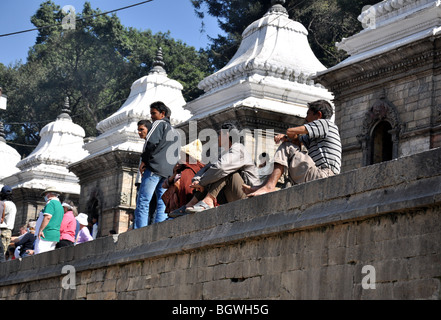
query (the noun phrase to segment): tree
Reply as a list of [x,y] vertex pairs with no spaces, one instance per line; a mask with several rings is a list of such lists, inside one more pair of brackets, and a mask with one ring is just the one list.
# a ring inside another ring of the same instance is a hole
[[0,82],[8,95],[8,111],[2,115],[6,125],[7,136],[21,154],[28,155],[38,143],[40,130],[49,122],[53,121],[61,112],[65,97],[69,97],[73,121],[84,128],[87,136],[95,136],[97,123],[116,111],[129,95],[131,85],[134,81],[147,74],[151,68],[158,48],[162,47],[168,75],[184,85],[183,95],[187,101],[195,98],[202,93],[197,88],[197,83],[212,72],[206,54],[171,38],[169,33],[152,34],[151,30],[143,31],[124,27],[116,14],[105,15],[99,10],[93,10],[89,2],[85,2],[82,13],[78,13],[75,30],[65,30],[60,26],[65,13],[51,1],[45,1],[31,19],[32,23],[40,29],[35,44],[29,51],[27,62],[10,67],[0,66]]
[[[284,6],[288,11],[290,18],[303,24],[307,29],[309,33],[308,39],[312,49],[316,56],[325,66],[330,67],[340,62],[347,57],[346,53],[337,50],[335,43],[361,30],[361,24],[357,19],[363,6],[375,4],[379,0],[313,0],[309,1],[301,0],[287,0]],[[268,11],[272,4],[272,0],[257,0],[253,1],[241,0],[191,0],[198,16],[203,19],[205,14],[204,7],[208,14],[218,19],[219,26],[226,34],[212,39],[209,54],[210,60],[216,69],[220,69],[227,64],[237,50],[241,40],[241,35],[247,26],[259,19]]]

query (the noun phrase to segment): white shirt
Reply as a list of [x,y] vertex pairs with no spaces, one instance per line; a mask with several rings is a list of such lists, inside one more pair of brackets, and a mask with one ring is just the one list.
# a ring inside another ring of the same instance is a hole
[[[15,204],[11,201],[6,201],[8,200],[4,201],[5,209],[5,218],[2,224],[0,224],[0,228],[2,229],[6,228],[10,230],[12,230],[14,227],[16,215],[17,210]],[[0,215],[1,216],[3,212],[1,212]]]

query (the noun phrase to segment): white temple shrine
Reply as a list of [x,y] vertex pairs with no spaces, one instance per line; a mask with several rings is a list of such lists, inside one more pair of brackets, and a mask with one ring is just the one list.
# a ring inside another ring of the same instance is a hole
[[191,112],[182,108],[186,103],[182,94],[183,86],[178,82],[169,78],[165,72],[161,48],[159,48],[153,67],[147,76],[142,77],[133,83],[129,97],[119,110],[107,118],[98,123],[97,130],[102,133],[92,141],[83,146],[90,154],[86,157],[72,164],[67,168],[79,176],[81,187],[79,210],[88,214],[90,219],[94,216],[100,220],[98,234],[105,234],[109,230],[113,229],[119,232],[126,231],[129,223],[127,214],[133,211],[136,203],[136,195],[135,180],[138,170],[140,156],[145,141],[139,138],[137,131],[137,122],[144,119],[151,120],[150,111],[150,106],[153,102],[162,101],[171,109],[171,124],[175,125],[187,120],[191,117]]
[[0,122],[0,164],[1,162],[0,171],[0,187],[4,186],[3,180],[4,178],[14,174],[18,172],[17,164],[21,158],[20,154],[11,146],[7,145],[5,137],[3,122]]
[[35,218],[39,211],[44,205],[43,199],[39,194],[48,187],[56,187],[62,194],[63,198],[68,198],[77,200],[80,192],[80,186],[78,178],[71,172],[67,168],[68,165],[78,160],[87,156],[89,154],[83,148],[85,133],[84,129],[73,122],[70,116],[69,101],[66,97],[64,108],[56,120],[46,125],[40,132],[41,139],[37,146],[31,154],[17,163],[18,171],[11,175],[2,179],[3,184],[8,185],[13,189],[14,201],[17,205],[17,215],[16,224],[24,224],[30,219]]
[[187,123],[177,126],[191,136],[195,126],[199,132],[207,128],[219,129],[222,123],[228,121],[233,122],[243,134],[245,146],[255,160],[264,152],[273,156],[276,149],[273,138],[276,133],[285,133],[287,128],[302,125],[308,109],[307,103],[323,99],[332,102],[333,94],[321,85],[314,82],[311,78],[319,72],[327,69],[317,58],[308,43],[308,32],[302,24],[290,19],[283,0],[273,0],[271,7],[264,16],[251,24],[243,31],[241,43],[236,53],[225,67],[202,80],[198,87],[206,92],[198,98],[187,103],[184,108],[191,111],[192,116]]
[[40,131],[40,142],[31,154],[19,162],[17,166],[20,172],[4,179],[5,183],[13,188],[33,188],[43,190],[48,187],[54,187],[66,194],[79,194],[80,190],[77,177],[66,169],[68,165],[84,157],[88,154],[83,148],[85,133],[84,129],[73,122],[69,114],[70,113],[68,100],[66,97],[65,107],[55,121],[48,124]]
[[306,103],[320,99],[332,100],[332,94],[322,86],[311,80],[312,75],[327,69],[316,57],[311,49],[307,39],[308,33],[305,27],[300,23],[289,19],[287,10],[283,7],[284,1],[272,1],[273,6],[264,16],[247,27],[242,34],[242,41],[237,52],[225,67],[201,81],[198,86],[205,91],[204,95],[188,103],[185,107],[193,113],[191,120],[196,120],[229,109],[244,106],[302,117],[306,116]]
[[141,151],[144,143],[139,137],[137,133],[137,121],[144,119],[151,120],[150,111],[150,104],[159,100],[165,103],[171,110],[171,124],[175,125],[184,121],[191,117],[191,112],[182,108],[186,103],[182,94],[183,87],[178,81],[168,78],[164,66],[161,47],[159,48],[157,56],[152,68],[148,75],[137,80],[132,84],[130,95],[118,111],[107,118],[98,123],[97,130],[102,133],[94,140],[84,146],[90,153],[90,158],[113,150]]

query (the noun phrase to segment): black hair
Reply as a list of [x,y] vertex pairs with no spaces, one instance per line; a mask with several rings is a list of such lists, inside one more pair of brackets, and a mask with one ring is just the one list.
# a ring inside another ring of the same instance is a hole
[[9,201],[13,201],[13,197],[12,194],[6,194],[2,193],[0,194],[0,198],[3,202],[4,200]]
[[320,111],[322,114],[322,118],[325,119],[330,119],[333,115],[333,111],[332,107],[328,101],[324,100],[316,100],[318,101],[311,102],[307,104],[309,109],[310,110],[315,114]]
[[151,121],[147,120],[140,120],[137,124],[137,126],[142,126],[140,125],[144,126],[150,131],[152,125]]
[[170,108],[166,106],[167,110],[165,117],[169,119],[170,119],[171,115],[171,109]]
[[226,122],[222,124],[220,130],[217,132],[219,133],[223,131],[225,131],[229,133],[229,140],[232,144],[233,142],[233,137],[236,137],[235,141],[236,141],[243,144],[243,138],[240,134],[240,132],[237,126],[231,122]]
[[163,113],[164,111],[165,117],[170,118],[171,114],[171,110],[161,101],[155,101],[157,102],[153,102],[150,106],[150,108],[153,108],[159,111],[159,113]]

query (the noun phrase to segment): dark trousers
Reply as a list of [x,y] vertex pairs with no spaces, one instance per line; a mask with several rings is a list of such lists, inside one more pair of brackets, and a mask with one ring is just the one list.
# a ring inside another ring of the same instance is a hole
[[74,243],[68,240],[61,240],[56,244],[56,248],[60,248],[64,247],[73,246],[74,244]]
[[5,260],[4,248],[3,245],[2,241],[0,241],[0,262],[4,262]]

